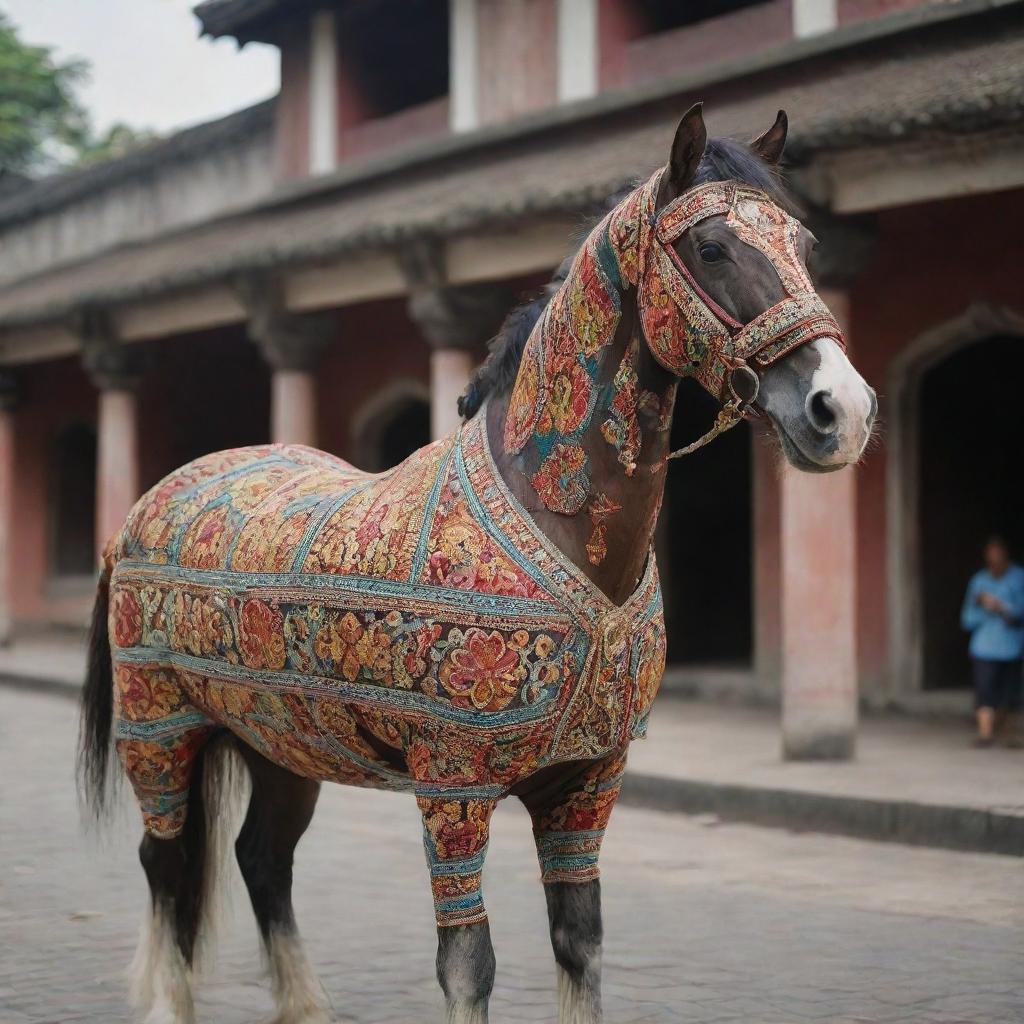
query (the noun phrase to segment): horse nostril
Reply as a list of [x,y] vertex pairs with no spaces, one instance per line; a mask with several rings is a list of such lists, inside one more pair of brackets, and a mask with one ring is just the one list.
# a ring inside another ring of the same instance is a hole
[[835,430],[838,422],[839,407],[833,398],[830,390],[820,390],[809,396],[806,406],[807,415],[813,428],[823,434],[829,433]]

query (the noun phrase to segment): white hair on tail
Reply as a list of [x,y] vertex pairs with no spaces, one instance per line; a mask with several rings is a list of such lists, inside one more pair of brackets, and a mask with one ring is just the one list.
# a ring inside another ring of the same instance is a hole
[[248,769],[233,740],[226,737],[213,742],[204,759],[203,800],[206,818],[206,852],[204,866],[202,913],[193,956],[194,969],[201,974],[212,966],[213,950],[219,927],[228,916],[231,904],[231,882],[237,877],[232,870],[234,845],[251,793],[251,780]]

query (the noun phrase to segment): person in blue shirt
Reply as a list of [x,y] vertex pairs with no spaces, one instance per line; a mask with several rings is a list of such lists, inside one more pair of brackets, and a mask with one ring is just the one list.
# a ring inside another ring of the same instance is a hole
[[968,586],[961,614],[962,627],[971,634],[969,649],[973,670],[977,727],[976,746],[992,746],[998,713],[1005,718],[1003,731],[1011,745],[1017,745],[1016,720],[1021,706],[1022,684],[1022,657],[1024,653],[1024,570],[1012,561],[1006,540],[994,535],[986,543],[983,554],[985,567],[973,576]]

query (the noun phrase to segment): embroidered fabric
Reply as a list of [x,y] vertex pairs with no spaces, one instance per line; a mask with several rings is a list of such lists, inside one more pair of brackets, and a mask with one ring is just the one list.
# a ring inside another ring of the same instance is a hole
[[[546,764],[602,757],[641,735],[664,668],[665,639],[660,590],[653,557],[635,594],[618,608],[546,538],[504,484],[488,448],[485,408],[455,436],[422,449],[388,474],[365,475],[332,456],[299,446],[265,446],[204,456],[166,478],[138,503],[109,554],[117,748],[153,835],[173,836],[183,827],[192,761],[212,729],[226,727],[277,764],[306,777],[358,785],[414,790],[421,799],[436,861],[438,821],[447,821],[463,833],[489,817],[472,802],[496,800]],[[442,903],[452,902],[451,885],[471,886],[472,871],[446,871]],[[451,838],[442,848],[463,849]]]

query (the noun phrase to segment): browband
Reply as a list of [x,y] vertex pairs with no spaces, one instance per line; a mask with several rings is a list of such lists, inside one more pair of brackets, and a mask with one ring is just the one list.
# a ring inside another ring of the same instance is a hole
[[[735,181],[706,183],[689,190],[656,214],[656,200],[664,171],[657,173],[610,215],[609,229],[623,278],[638,288],[638,306],[643,329],[653,355],[667,370],[681,376],[693,376],[722,403],[745,408],[746,401],[733,384],[733,373],[740,367],[766,368],[801,345],[828,335],[845,348],[842,329],[815,291],[796,249],[801,225],[760,190]],[[729,227],[746,243],[756,247],[776,269],[787,296],[745,325],[738,322],[703,290],[672,245],[701,220],[724,214]]]

